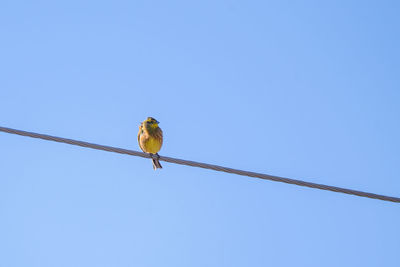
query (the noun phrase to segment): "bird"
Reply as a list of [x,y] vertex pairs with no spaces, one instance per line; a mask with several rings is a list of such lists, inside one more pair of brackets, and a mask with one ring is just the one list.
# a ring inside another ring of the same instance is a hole
[[[162,147],[163,141],[163,133],[160,127],[158,126],[159,122],[155,119],[151,117],[150,116],[139,125],[138,142],[139,146],[143,152],[148,153],[152,156],[153,169],[161,169],[162,167],[158,159],[159,157],[158,153]],[[153,158],[154,153],[158,158]]]

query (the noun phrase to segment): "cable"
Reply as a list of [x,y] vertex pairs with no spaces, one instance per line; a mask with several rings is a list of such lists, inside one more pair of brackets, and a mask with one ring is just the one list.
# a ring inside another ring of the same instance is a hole
[[[343,193],[347,194],[393,202],[400,203],[400,198],[359,191],[355,190],[320,184],[276,176],[253,172],[246,171],[215,165],[197,162],[162,156],[160,156],[159,160],[171,163],[196,167],[240,175],[245,176],[280,182],[324,190]],[[4,127],[0,127],[0,131],[13,134],[52,141],[69,144],[84,147],[111,152],[146,158],[152,158],[152,156],[146,153],[114,147],[101,145],[80,141],[31,132],[23,131]]]

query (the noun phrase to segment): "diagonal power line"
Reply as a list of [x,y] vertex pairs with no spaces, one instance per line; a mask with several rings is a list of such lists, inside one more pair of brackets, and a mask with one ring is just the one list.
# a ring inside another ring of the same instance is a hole
[[[213,170],[245,176],[280,182],[324,190],[343,193],[347,194],[393,202],[400,203],[400,198],[382,195],[349,189],[326,185],[308,182],[305,181],[287,178],[259,173],[246,171],[215,165],[197,162],[162,156],[160,156],[159,160],[172,163]],[[152,156],[146,153],[114,147],[101,145],[70,139],[30,132],[8,128],[0,126],[0,131],[13,134],[63,143],[84,147],[100,150],[141,157],[146,158],[152,158]]]

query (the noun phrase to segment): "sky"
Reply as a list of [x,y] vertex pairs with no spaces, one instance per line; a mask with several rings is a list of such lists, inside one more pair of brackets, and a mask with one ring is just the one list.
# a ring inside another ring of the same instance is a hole
[[[400,122],[400,22],[398,1],[234,1],[118,1],[5,1],[0,3],[0,126],[136,150],[138,124],[149,116],[156,118],[164,132],[164,144],[159,155],[174,157],[381,194],[400,197]],[[227,266],[231,267],[248,266],[400,266],[400,208],[398,204],[162,162],[164,169],[154,171],[150,160],[13,135],[0,133],[0,267],[100,266]]]

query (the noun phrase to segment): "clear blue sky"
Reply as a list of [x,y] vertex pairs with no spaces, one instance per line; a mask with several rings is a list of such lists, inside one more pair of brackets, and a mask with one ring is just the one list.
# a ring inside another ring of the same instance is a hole
[[[400,128],[399,124],[400,106],[400,3],[396,1],[203,1],[3,1],[0,5],[0,125],[108,145],[138,150],[136,136],[139,123],[149,115],[158,119],[166,135],[161,155],[181,158],[400,197]],[[105,266],[196,266],[279,266],[400,266],[400,205],[391,203],[166,163],[161,171],[153,171],[150,160],[0,133],[0,267]]]

